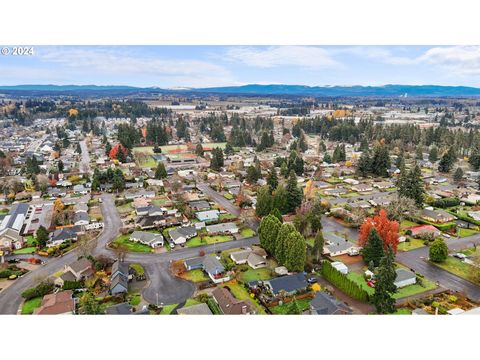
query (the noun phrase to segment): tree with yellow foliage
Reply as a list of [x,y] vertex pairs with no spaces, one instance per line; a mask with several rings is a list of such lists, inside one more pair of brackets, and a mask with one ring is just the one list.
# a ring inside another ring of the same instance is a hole
[[68,110],[68,117],[73,118],[77,117],[79,112],[78,111],[77,109],[72,108]]
[[62,199],[56,199],[54,203],[54,210],[58,212],[62,211],[65,207],[62,201],[60,200]]

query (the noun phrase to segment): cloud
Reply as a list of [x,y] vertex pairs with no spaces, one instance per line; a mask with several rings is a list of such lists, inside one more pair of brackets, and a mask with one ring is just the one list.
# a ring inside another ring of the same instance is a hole
[[118,76],[120,83],[124,78],[131,77],[148,78],[151,85],[159,85],[157,81],[162,81],[162,86],[217,86],[236,83],[229,71],[222,66],[201,60],[185,59],[162,58],[157,55],[141,53],[139,49],[132,48],[126,49],[122,48],[88,47],[47,47],[39,49],[37,53],[42,63],[57,66],[60,71],[69,71],[80,76],[85,73],[90,75],[94,73],[112,77]]
[[457,75],[466,76],[470,75],[475,76],[480,75],[480,46],[450,46],[448,47],[435,47],[428,50],[421,56],[419,57],[419,61],[443,68],[444,70],[448,70]]
[[404,56],[400,56],[396,55],[390,50],[384,47],[374,46],[354,46],[350,47],[342,48],[334,50],[335,53],[347,53],[353,55],[383,62],[388,64],[395,65],[413,65],[418,63],[418,59]]
[[247,47],[231,47],[226,50],[225,57],[227,60],[239,62],[251,67],[268,68],[272,68],[282,66],[295,66],[310,69],[340,68],[342,65],[332,58],[328,51],[320,47],[308,46],[272,46],[267,48]]

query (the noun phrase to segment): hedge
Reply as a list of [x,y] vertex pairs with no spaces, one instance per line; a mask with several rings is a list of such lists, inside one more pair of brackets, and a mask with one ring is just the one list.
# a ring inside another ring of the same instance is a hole
[[475,220],[467,215],[461,214],[455,213],[457,212],[449,211],[447,209],[447,212],[457,217],[457,218],[466,222],[468,222],[475,225],[480,226],[480,221]]
[[355,282],[350,279],[345,275],[340,272],[333,267],[329,261],[323,261],[321,269],[321,273],[323,277],[346,294],[357,300],[364,302],[369,302],[369,296],[367,292],[363,289]]
[[455,228],[457,224],[454,221],[441,224],[435,223],[419,218],[410,218],[415,222],[416,222],[420,224],[426,224],[431,225],[442,231],[450,230],[451,229]]
[[43,282],[33,288],[30,288],[22,292],[21,296],[27,300],[29,300],[36,297],[42,297],[47,294],[53,291],[54,287],[53,283],[47,282]]
[[458,198],[452,197],[454,198],[448,198],[438,199],[434,200],[432,204],[434,207],[443,208],[447,208],[456,206],[460,205],[460,199]]
[[65,280],[63,285],[63,289],[66,290],[73,290],[77,289],[82,288],[82,283],[78,281],[73,281]]

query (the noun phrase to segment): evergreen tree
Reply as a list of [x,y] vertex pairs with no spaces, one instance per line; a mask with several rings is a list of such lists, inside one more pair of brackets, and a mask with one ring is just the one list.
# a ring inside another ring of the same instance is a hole
[[397,182],[398,191],[400,196],[410,198],[414,200],[417,206],[422,206],[424,199],[425,191],[423,179],[420,168],[416,163],[415,166],[407,172],[405,169],[402,169],[401,174]]
[[274,255],[277,244],[277,240],[279,232],[283,224],[273,215],[268,215],[264,217],[260,223],[259,230],[259,237],[261,246],[266,250],[269,254]]
[[302,192],[297,183],[297,179],[294,172],[292,170],[287,183],[286,190],[287,200],[286,202],[287,212],[293,212],[301,204],[303,196]]
[[283,223],[279,229],[275,244],[274,255],[277,260],[280,264],[284,264],[286,260],[288,244],[288,238],[291,233],[296,232],[295,227],[291,224],[287,223]]
[[285,265],[289,271],[293,271],[298,272],[304,271],[306,260],[306,243],[304,238],[299,232],[295,231],[288,235],[287,239],[286,254],[285,261]]
[[281,223],[283,223],[283,219],[282,214],[278,208],[273,208],[270,213],[272,215],[273,215],[278,218]]
[[372,298],[372,302],[378,314],[386,314],[395,312],[395,298],[394,300],[393,295],[397,290],[394,283],[396,278],[395,266],[394,261],[394,256],[392,248],[389,246],[385,255],[381,260],[376,275],[375,291]]
[[234,154],[234,149],[230,143],[227,143],[225,147],[224,154],[225,152],[225,155],[229,156]]
[[196,147],[195,152],[197,156],[203,157],[204,155],[204,150],[202,144],[201,145],[200,143],[196,145]]
[[247,169],[247,174],[246,179],[248,183],[253,184],[254,184],[259,180],[260,176],[259,176],[257,168],[253,165],[250,165]]
[[40,249],[41,248],[45,247],[47,242],[49,238],[49,234],[47,230],[44,226],[40,225],[36,232],[36,239],[37,245]]
[[455,151],[453,147],[450,147],[447,152],[443,155],[439,163],[438,167],[438,171],[445,173],[446,173],[450,172],[452,168],[456,161],[456,156]]
[[278,178],[277,173],[275,167],[272,167],[269,172],[267,178],[267,183],[270,189],[270,193],[274,193],[272,192],[277,188],[278,184]]
[[372,229],[369,235],[367,242],[361,251],[364,262],[368,264],[371,262],[373,263],[374,267],[378,267],[382,258],[384,255],[384,247],[383,242],[378,233],[376,229]]
[[322,231],[318,231],[315,237],[312,252],[318,262],[319,258],[323,253],[324,246],[325,242]]
[[323,157],[323,162],[328,163],[326,164],[330,164],[332,163],[332,159],[330,155],[327,153],[325,153]]
[[273,208],[274,208],[278,209],[281,213],[282,214],[286,214],[288,211],[287,197],[287,193],[285,187],[281,184],[279,184],[273,193]]
[[371,173],[372,169],[372,158],[371,160],[369,151],[363,151],[361,155],[358,162],[356,171],[358,175],[364,177]]
[[163,179],[167,178],[167,172],[165,168],[164,163],[161,161],[159,161],[155,172],[155,179]]
[[380,144],[375,147],[371,164],[371,170],[373,174],[378,176],[387,177],[388,175],[388,170],[391,164],[388,149],[385,144]]
[[437,161],[438,159],[438,148],[436,146],[432,146],[429,153],[429,161],[433,163]]
[[64,168],[64,164],[62,160],[60,159],[58,162],[57,166],[58,168],[59,173],[63,173]]
[[271,213],[273,203],[273,199],[271,195],[269,186],[265,185],[260,188],[257,192],[257,201],[255,210],[256,214],[258,217],[262,217],[267,215]]
[[463,179],[464,173],[462,169],[463,168],[458,167],[454,173],[453,178],[455,182],[459,182]]

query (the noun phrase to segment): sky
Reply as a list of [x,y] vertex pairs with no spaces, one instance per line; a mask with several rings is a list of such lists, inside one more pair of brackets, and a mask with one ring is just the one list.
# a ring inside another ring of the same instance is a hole
[[390,84],[415,85],[444,85],[480,87],[480,46],[34,46],[34,55],[27,56],[0,55],[0,85],[43,84],[68,85],[124,85],[144,87],[154,86],[165,88],[232,86],[250,84],[281,84],[319,86],[334,85],[369,85],[374,86]]

